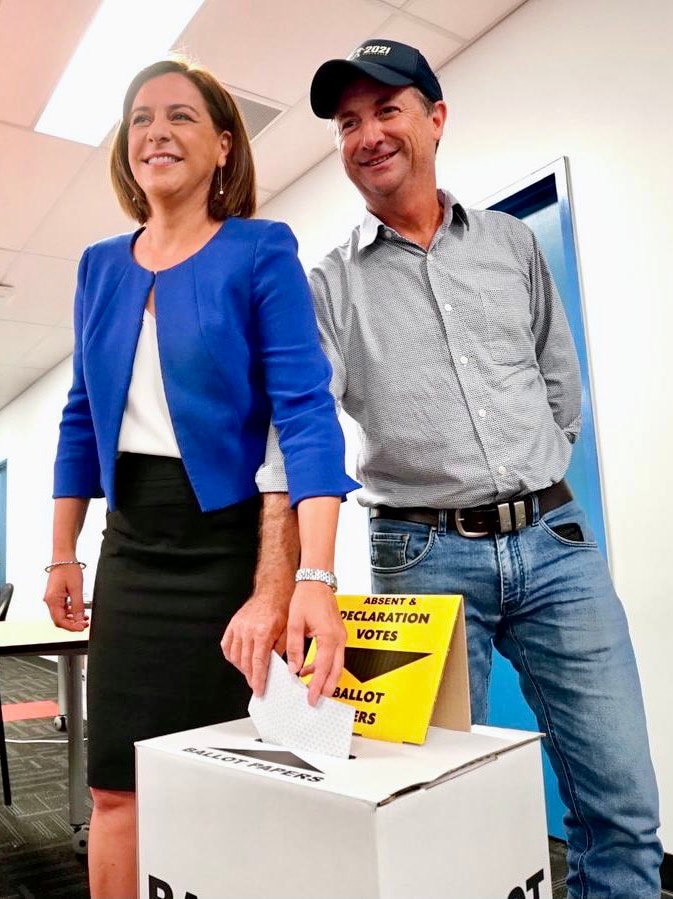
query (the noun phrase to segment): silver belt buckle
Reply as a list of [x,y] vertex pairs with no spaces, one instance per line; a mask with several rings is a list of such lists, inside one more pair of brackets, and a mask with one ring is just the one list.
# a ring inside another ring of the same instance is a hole
[[[500,533],[504,534],[520,530],[526,526],[526,516],[525,503],[520,500],[512,503],[508,502],[501,503],[497,505],[500,528]],[[512,521],[512,508],[514,513],[514,521]]]
[[462,509],[455,509],[454,515],[456,527],[459,534],[464,537],[471,538],[477,538],[485,536],[488,536],[489,532],[485,531],[480,532],[474,531],[468,531],[463,528],[462,523],[463,519],[461,513]]

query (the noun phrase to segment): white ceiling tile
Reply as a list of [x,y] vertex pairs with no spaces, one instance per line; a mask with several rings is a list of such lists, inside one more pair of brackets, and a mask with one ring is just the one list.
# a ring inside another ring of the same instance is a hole
[[5,273],[18,254],[14,251],[0,249],[0,282],[5,282]]
[[4,408],[14,399],[15,399],[17,395],[12,388],[4,386],[0,380],[0,411]]
[[100,239],[122,232],[134,230],[138,226],[122,213],[112,189],[108,172],[108,150],[100,148],[92,151],[90,157],[64,193],[26,243],[26,249],[32,253],[50,255],[70,259],[78,259],[86,246]]
[[526,0],[471,0],[467,2],[463,0],[412,0],[405,6],[405,11],[423,18],[469,41],[495,24],[511,11],[522,4]]
[[14,291],[10,299],[0,303],[0,319],[50,325],[60,324],[67,315],[71,321],[74,291],[76,283],[76,275],[77,263],[72,260],[31,254],[25,252],[18,255],[3,279],[14,287]]
[[409,18],[401,14],[391,19],[387,24],[385,33],[382,37],[406,43],[419,49],[426,58],[433,69],[437,70],[447,62],[464,44],[432,28],[430,24],[426,25],[420,20]]
[[323,158],[334,148],[334,140],[327,122],[315,117],[311,111],[308,99],[304,98],[269,127],[254,143],[253,150],[260,188],[274,192],[282,189]]
[[71,142],[5,125],[0,125],[0,211],[0,247],[21,250],[28,238],[60,195],[67,189],[71,180],[91,152],[91,148]]
[[3,0],[0,4],[0,56],[4,74],[0,81],[0,120],[31,128],[41,113],[61,74],[99,4],[99,0],[68,0],[67,4],[37,0]]
[[0,345],[2,349],[2,360],[3,364],[14,366],[22,363],[24,357],[42,340],[49,334],[49,327],[41,325],[19,322],[0,320]]
[[271,191],[258,188],[257,193],[257,204],[258,210],[267,202],[270,200],[274,193]]
[[273,99],[290,106],[308,93],[311,79],[318,66],[328,59],[345,55],[382,25],[394,10],[386,5],[358,0],[340,0],[336,2],[317,2],[313,0],[255,0],[254,4],[247,0],[207,0],[183,34],[179,45],[212,69],[225,84],[243,89],[262,98]]
[[55,327],[50,329],[49,333],[31,350],[22,359],[21,366],[39,366],[48,371],[68,356],[73,352],[74,337],[72,328],[60,327]]

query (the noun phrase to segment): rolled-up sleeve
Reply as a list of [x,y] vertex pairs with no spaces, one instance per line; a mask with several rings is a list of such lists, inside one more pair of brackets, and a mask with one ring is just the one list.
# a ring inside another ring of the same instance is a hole
[[82,337],[88,252],[86,250],[79,264],[74,307],[74,332],[73,379],[61,420],[58,445],[54,470],[54,498],[67,497],[93,498],[103,496],[101,485],[101,475],[95,435],[84,375],[82,353]]
[[[270,223],[257,243],[253,275],[253,294],[256,311],[260,349],[272,411],[272,421],[278,432],[292,505],[311,496],[343,496],[360,485],[346,474],[344,466],[345,451],[343,434],[337,416],[334,400],[329,389],[331,369],[321,347],[308,283],[297,256],[296,240],[288,227],[280,223]],[[258,484],[271,477],[271,470],[258,472]]]
[[269,428],[264,462],[257,471],[255,477],[257,488],[261,493],[278,492],[288,493],[288,487],[283,456],[279,442],[277,429],[272,423]]

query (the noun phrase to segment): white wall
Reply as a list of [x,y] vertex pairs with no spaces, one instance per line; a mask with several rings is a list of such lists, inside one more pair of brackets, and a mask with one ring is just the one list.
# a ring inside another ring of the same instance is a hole
[[[668,550],[668,504],[673,493],[670,397],[673,393],[669,351],[673,320],[669,273],[664,271],[673,241],[671,174],[673,56],[669,50],[673,25],[673,4],[664,0],[532,0],[444,69],[441,80],[451,109],[450,127],[437,156],[441,180],[467,205],[496,192],[564,154],[570,158],[575,213],[613,571],[618,589],[626,606],[639,659],[662,798],[662,836],[667,850],[673,853],[673,725],[670,720],[671,644],[673,636],[670,576],[664,563]],[[0,459],[8,457],[8,576],[17,586],[17,604],[10,615],[28,617],[38,608],[44,582],[41,568],[50,557],[51,471],[57,423],[69,381],[69,364],[65,363],[0,413]],[[361,213],[361,201],[342,174],[335,153],[266,206],[262,215],[290,222],[299,237],[303,262],[309,266],[347,235]],[[337,568],[343,591],[369,590],[365,518],[353,502],[347,503],[342,520]],[[93,560],[103,514],[100,501],[86,527],[81,556]],[[347,426],[350,459],[357,445],[353,427]]]
[[[52,504],[51,500],[53,467],[60,415],[70,385],[71,363],[70,358],[52,370],[30,389],[0,411],[0,460],[7,459],[7,581],[14,584],[15,589],[8,617],[16,620],[40,617],[48,614],[42,600],[47,577],[43,569],[51,560]],[[86,594],[90,596],[106,506],[99,500],[93,500],[78,548],[79,558],[91,564],[84,573]]]
[[[671,652],[673,641],[673,599],[667,557],[669,551],[668,504],[673,496],[671,405],[673,382],[669,360],[673,319],[669,260],[673,243],[673,185],[671,159],[673,144],[673,54],[669,51],[673,24],[673,4],[666,0],[531,0],[442,71],[441,80],[450,108],[449,127],[438,156],[439,180],[466,204],[477,202],[565,154],[570,160],[574,205],[613,574],[628,613],[641,671],[662,798],[663,839],[668,851],[673,853],[673,725],[670,714]],[[288,221],[297,232],[304,262],[311,264],[347,235],[361,213],[361,203],[344,178],[335,153],[264,208],[263,215]],[[341,534],[338,573],[345,589],[366,589],[366,548],[361,539],[363,520],[349,508]]]

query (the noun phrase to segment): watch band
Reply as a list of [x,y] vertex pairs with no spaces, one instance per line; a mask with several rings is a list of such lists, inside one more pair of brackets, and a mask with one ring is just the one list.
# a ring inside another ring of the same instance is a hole
[[337,589],[337,579],[333,572],[321,569],[313,568],[301,568],[296,571],[295,582],[306,581],[318,581],[327,584],[335,593]]

